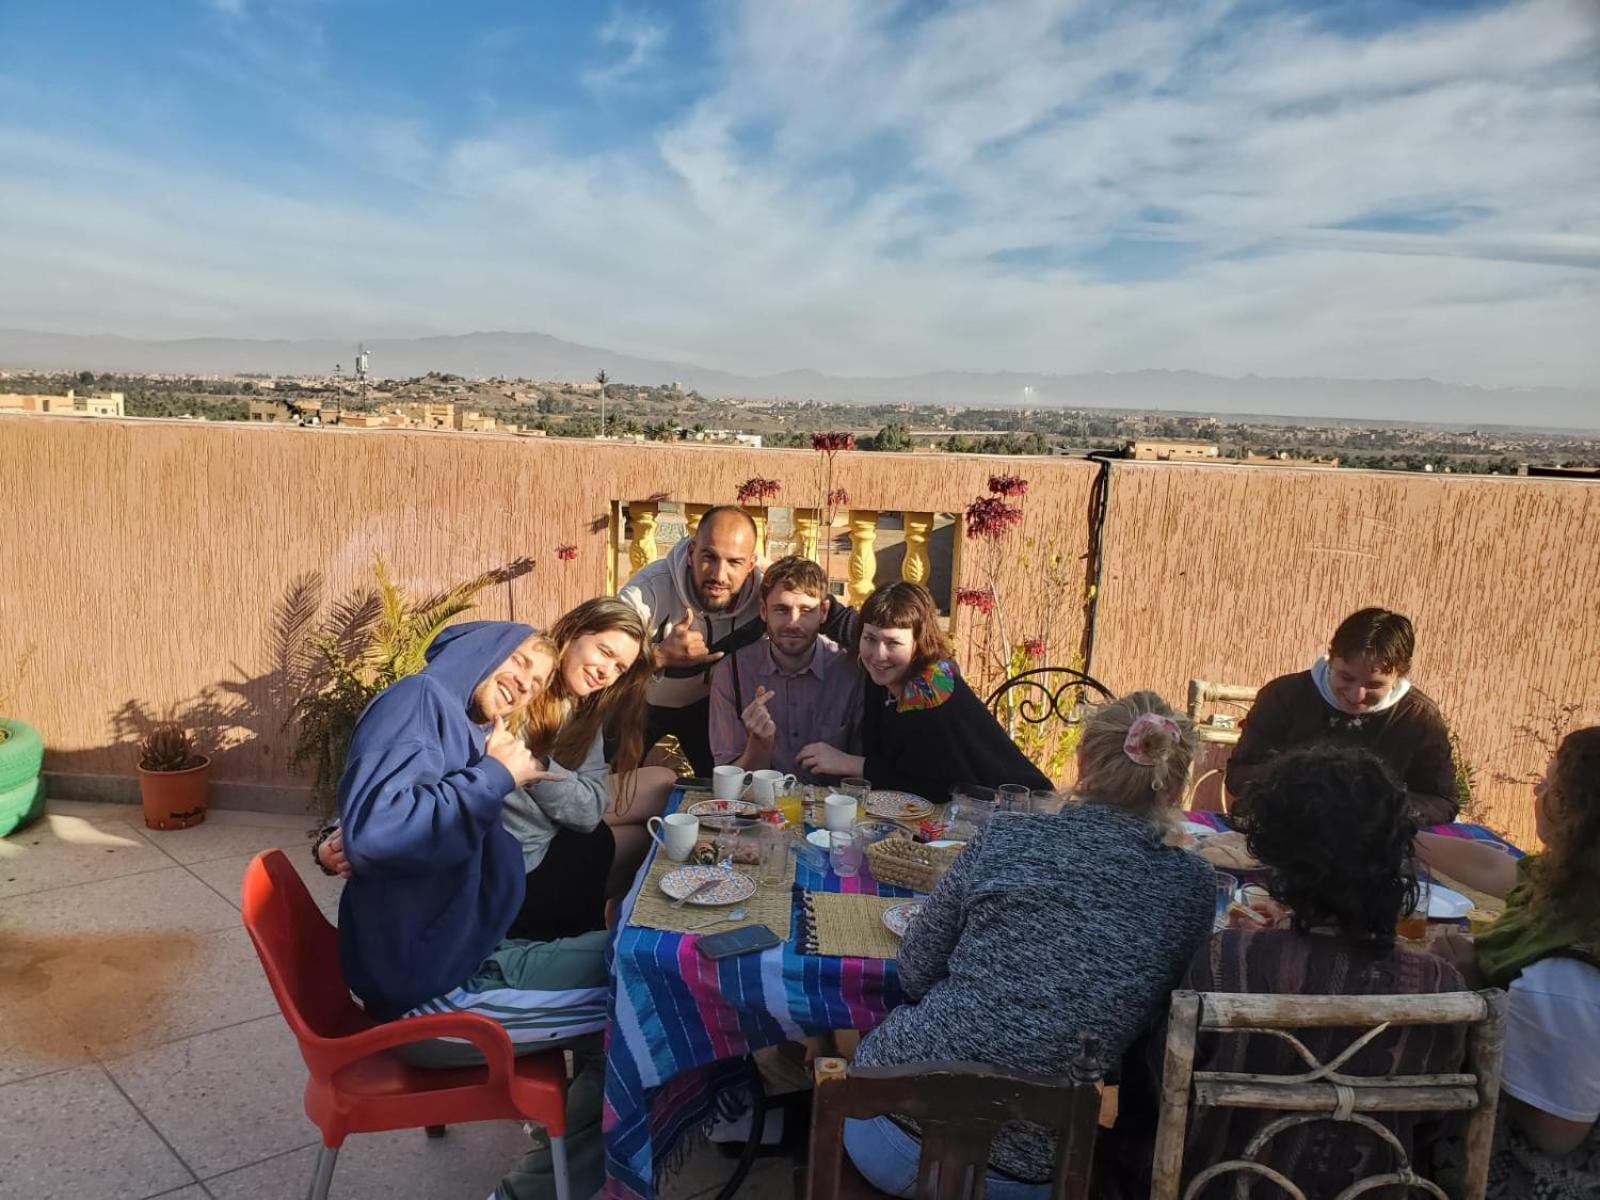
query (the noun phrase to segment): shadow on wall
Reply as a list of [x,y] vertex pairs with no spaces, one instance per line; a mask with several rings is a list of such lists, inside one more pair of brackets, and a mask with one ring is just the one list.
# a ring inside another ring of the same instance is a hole
[[[212,757],[216,780],[281,780],[286,762],[310,777],[314,800],[326,809],[343,766],[344,751],[359,715],[373,695],[397,679],[422,669],[426,647],[443,627],[473,608],[488,589],[504,586],[534,570],[534,561],[522,557],[450,587],[415,599],[391,577],[383,561],[375,563],[375,585],[355,590],[329,605],[323,574],[309,571],[293,579],[272,611],[267,630],[269,669],[210,684],[195,696],[162,707],[138,698],[127,699],[108,715],[109,745],[95,751],[53,754],[49,769],[67,774],[111,771],[131,776],[137,765],[140,742],[160,723],[172,720],[190,731],[199,752]],[[293,739],[287,750],[281,739]]]
[[[191,733],[198,751],[213,758],[213,768],[221,777],[260,778],[260,769],[277,757],[272,731],[293,736],[288,726],[297,703],[314,685],[315,638],[332,635],[348,642],[370,627],[377,614],[377,592],[372,588],[341,600],[326,617],[322,616],[324,579],[317,571],[294,578],[274,607],[267,632],[272,666],[257,676],[239,669],[239,677],[210,683],[194,696],[161,706],[137,697],[125,700],[107,716],[113,770],[131,774],[137,766],[140,743],[158,723],[175,721]],[[53,756],[52,769],[72,772],[71,753]]]

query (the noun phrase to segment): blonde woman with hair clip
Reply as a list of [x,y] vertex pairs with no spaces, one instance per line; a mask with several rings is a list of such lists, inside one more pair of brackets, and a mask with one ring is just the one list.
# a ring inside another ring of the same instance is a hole
[[[1192,725],[1152,692],[1139,692],[1093,710],[1079,743],[1076,800],[1055,814],[999,814],[959,855],[901,941],[899,979],[908,1001],[862,1040],[855,1062],[871,1067],[942,1061],[975,1061],[1048,1075],[1064,1074],[1085,1033],[1098,1039],[1102,1060],[1115,1063],[1164,1004],[1176,980],[1211,932],[1214,913],[1213,870],[1201,858],[1165,844],[1164,836],[1182,798],[1195,743]],[[887,1117],[846,1123],[845,1146],[871,1184],[895,1196],[914,1192],[919,1148],[915,1124]],[[986,1188],[992,1200],[1041,1200],[1048,1195],[1054,1140],[1036,1129],[1010,1124],[993,1142]]]

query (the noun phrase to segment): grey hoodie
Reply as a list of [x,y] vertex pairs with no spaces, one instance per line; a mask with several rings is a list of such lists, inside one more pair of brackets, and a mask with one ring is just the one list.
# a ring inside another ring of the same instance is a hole
[[[687,607],[695,614],[694,628],[700,631],[708,645],[728,636],[733,630],[759,618],[761,571],[755,568],[729,609],[708,616],[703,610],[690,578],[690,557],[694,539],[685,538],[676,543],[666,556],[650,563],[634,574],[618,594],[645,614],[652,645],[660,641],[682,617]],[[711,665],[687,677],[670,677],[659,673],[648,687],[647,702],[655,707],[684,708],[709,697]]]

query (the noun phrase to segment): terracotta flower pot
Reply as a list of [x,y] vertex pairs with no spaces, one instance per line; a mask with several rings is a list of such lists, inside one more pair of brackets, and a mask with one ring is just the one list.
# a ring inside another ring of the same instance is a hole
[[151,771],[139,767],[142,808],[146,827],[159,830],[176,830],[199,824],[205,820],[208,804],[209,758],[202,756],[199,765],[182,771]]

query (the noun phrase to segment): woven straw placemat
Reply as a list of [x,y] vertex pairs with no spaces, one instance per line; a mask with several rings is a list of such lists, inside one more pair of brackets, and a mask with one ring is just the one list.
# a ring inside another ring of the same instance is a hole
[[881,897],[873,895],[808,891],[803,894],[803,903],[806,913],[806,934],[803,949],[805,953],[827,956],[893,959],[898,956],[899,940],[882,924],[883,913],[892,906],[910,902],[904,898]]
[[[741,921],[723,921],[697,932],[718,933],[749,926],[764,925],[783,941],[789,939],[793,912],[794,856],[789,855],[786,879],[783,884],[764,884],[747,900],[724,906],[698,906],[690,904],[674,909],[672,899],[661,890],[660,883],[665,874],[686,864],[674,862],[657,851],[631,913],[629,925],[682,933],[741,907],[747,910],[747,916]],[[750,873],[750,869],[740,867],[741,873]]]

